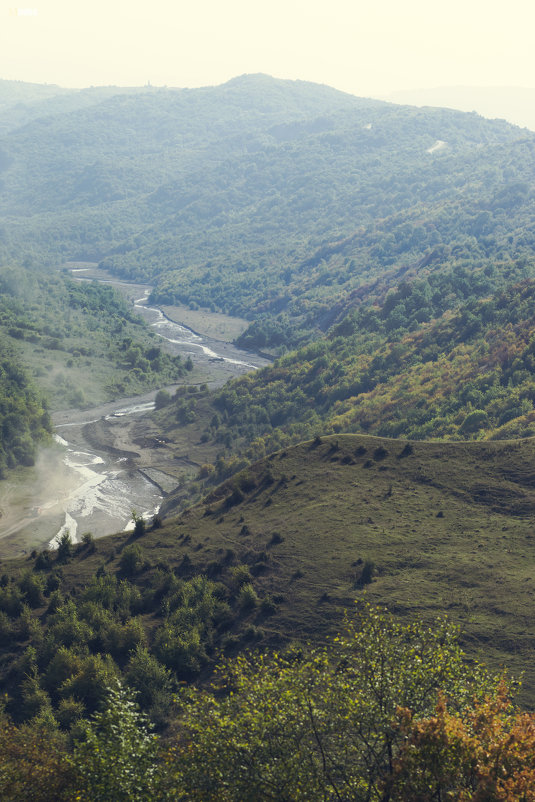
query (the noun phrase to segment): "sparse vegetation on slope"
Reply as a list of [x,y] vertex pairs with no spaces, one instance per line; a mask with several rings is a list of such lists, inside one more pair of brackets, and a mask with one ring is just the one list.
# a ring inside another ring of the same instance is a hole
[[313,440],[255,464],[217,488],[206,501],[174,520],[166,520],[138,535],[118,535],[93,541],[89,537],[73,549],[35,554],[22,561],[3,561],[0,600],[2,686],[10,693],[9,711],[23,720],[50,714],[66,725],[82,713],[96,709],[105,686],[118,676],[140,693],[140,700],[161,727],[167,720],[169,698],[177,682],[207,677],[222,653],[232,655],[246,647],[279,647],[296,639],[317,641],[338,628],[343,614],[364,591],[370,600],[388,604],[404,620],[430,621],[444,611],[462,626],[467,649],[492,665],[525,671],[523,695],[528,702],[535,698],[535,677],[529,667],[533,553],[530,523],[535,506],[530,470],[535,445],[532,439],[513,443],[409,443],[352,435]]
[[34,268],[4,267],[0,270],[0,332],[21,357],[35,381],[47,395],[51,408],[81,407],[123,395],[134,394],[147,388],[169,383],[185,375],[187,370],[179,357],[172,357],[160,348],[155,338],[125,300],[110,287],[96,282],[78,282],[56,272],[50,275]]

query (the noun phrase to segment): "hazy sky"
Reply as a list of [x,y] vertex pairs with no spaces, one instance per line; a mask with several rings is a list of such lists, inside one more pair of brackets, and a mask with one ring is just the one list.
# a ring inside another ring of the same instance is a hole
[[265,72],[277,77],[302,79],[324,83],[358,95],[378,96],[400,89],[461,84],[475,86],[535,86],[535,59],[533,48],[535,5],[532,0],[509,0],[495,5],[486,0],[315,0],[153,0],[32,0],[26,5],[14,6],[14,0],[0,0],[0,77],[75,87],[104,84],[190,86],[217,84],[243,73]]

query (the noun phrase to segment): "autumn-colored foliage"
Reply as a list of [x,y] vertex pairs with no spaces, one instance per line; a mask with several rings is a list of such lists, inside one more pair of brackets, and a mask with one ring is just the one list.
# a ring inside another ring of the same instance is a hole
[[3,714],[0,720],[0,798],[5,802],[60,802],[74,799],[74,772],[69,762],[65,737],[49,726],[32,724],[16,727]]
[[457,640],[457,629],[446,621],[438,621],[432,630],[420,624],[400,625],[381,610],[363,605],[355,619],[329,649],[249,659],[243,656],[226,664],[214,693],[203,691],[185,695],[179,726],[179,736],[168,755],[171,775],[186,799],[236,802],[246,800],[380,800],[393,779],[403,776],[395,761],[407,738],[405,719],[399,714],[401,699],[405,709],[415,711],[415,717],[424,718],[432,714],[441,687],[461,710],[474,698],[482,698],[495,687],[495,680],[480,666],[467,666]]
[[433,802],[440,800],[455,800],[459,802],[532,802],[535,798],[535,715],[518,711],[512,705],[506,683],[502,681],[495,692],[458,713],[450,711],[445,697],[441,694],[433,716],[419,720],[407,709],[398,709],[400,728],[406,735],[407,739],[395,763],[394,775],[390,782],[391,802]]
[[[448,296],[448,290],[462,284],[469,271],[458,271],[445,278],[409,283],[388,295],[383,305],[358,309],[325,338],[286,355],[265,370],[230,382],[215,395],[214,404],[225,417],[225,424],[208,428],[207,434],[252,458],[319,434],[354,432],[414,439],[504,439],[533,436],[535,427],[533,371],[535,367],[535,322],[533,316],[534,280],[523,280],[480,300],[472,298],[454,311],[425,297]],[[397,307],[405,309],[409,301],[427,314],[426,322],[418,325],[411,319],[401,317],[393,328],[388,324]],[[217,472],[212,480],[222,479]]]
[[71,735],[71,745],[46,716],[18,728],[5,717],[0,720],[0,798],[8,802],[155,802],[200,801],[227,802],[332,802],[535,802],[535,715],[518,710],[511,700],[512,683],[505,677],[495,678],[480,665],[467,663],[459,646],[457,629],[445,620],[438,620],[432,629],[420,624],[401,625],[381,610],[364,604],[332,647],[310,651],[292,647],[285,654],[244,656],[225,662],[211,691],[186,689],[176,701],[176,718],[165,737],[155,737],[130,694],[119,685],[109,690],[99,710],[89,720],[79,721]]

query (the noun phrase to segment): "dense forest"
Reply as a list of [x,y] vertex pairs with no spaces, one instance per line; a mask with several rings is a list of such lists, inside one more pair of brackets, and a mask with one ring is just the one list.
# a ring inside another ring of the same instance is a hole
[[4,478],[7,469],[18,466],[33,466],[37,446],[51,435],[52,428],[45,400],[32,383],[20,363],[7,338],[1,337],[0,342],[1,355],[0,366],[0,478]]
[[391,285],[398,283],[398,273],[426,263],[441,267],[466,259],[476,268],[508,259],[528,258],[533,250],[532,194],[534,134],[501,122],[443,109],[417,109],[355,98],[325,87],[247,75],[220,87],[197,90],[140,90],[111,97],[95,89],[46,101],[39,117],[12,126],[2,137],[2,198],[0,208],[4,257],[50,261],[58,257],[92,258],[119,275],[155,284],[153,299],[166,304],[179,301],[256,319],[258,328],[248,337],[251,344],[290,347],[327,329],[333,306],[348,302],[353,291],[392,270]]
[[[463,439],[487,437],[502,439],[518,436],[534,436],[533,411],[534,281],[526,280],[477,301],[473,297],[457,309],[440,312],[445,303],[450,303],[456,281],[467,292],[473,282],[488,289],[493,283],[475,273],[460,270],[449,276],[442,274],[434,280],[403,284],[386,297],[384,305],[360,310],[334,328],[329,336],[283,358],[256,376],[245,377],[226,386],[213,399],[222,423],[209,429],[224,443],[228,438],[255,445],[249,452],[256,457],[277,447],[324,432],[361,431],[388,437]],[[415,318],[428,325],[415,325]]]

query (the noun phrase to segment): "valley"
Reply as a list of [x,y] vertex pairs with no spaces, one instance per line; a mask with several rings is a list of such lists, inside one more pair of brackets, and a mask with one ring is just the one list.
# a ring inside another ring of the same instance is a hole
[[[334,744],[364,723],[381,742],[396,730],[395,760],[404,758],[403,744],[437,717],[476,716],[484,704],[502,724],[535,708],[533,604],[535,591],[535,134],[504,122],[445,109],[414,108],[358,98],[315,84],[245,74],[220,86],[185,91],[155,87],[52,91],[0,85],[0,659],[0,688],[6,695],[6,731],[25,738],[53,732],[60,754],[82,754],[80,734],[102,716],[121,716],[137,702],[157,728],[158,766],[168,784],[155,799],[234,799],[229,771],[244,769],[224,749],[280,721],[291,722],[272,742],[276,755],[299,705],[312,733],[314,778],[322,776],[314,725],[321,720]],[[200,755],[213,747],[214,775],[226,789],[202,796],[212,779]],[[339,689],[353,712],[338,716],[329,688]],[[250,705],[252,718],[225,741],[222,735]],[[302,721],[296,741],[281,751],[300,763]],[[309,799],[296,789],[257,798]],[[353,690],[364,675],[370,684],[359,699]],[[253,710],[259,697],[270,700],[268,713]],[[311,799],[355,798],[325,791]]]
[[[78,543],[83,532],[91,532],[97,537],[133,527],[132,510],[149,519],[158,512],[164,496],[198,471],[202,461],[197,453],[200,443],[193,441],[187,453],[177,453],[174,443],[165,441],[146,413],[154,408],[154,401],[158,390],[140,396],[120,399],[87,409],[58,410],[52,413],[57,448],[47,447],[38,454],[36,468],[27,469],[0,486],[0,538],[3,555],[17,556],[49,543],[53,549],[63,533],[68,531],[73,541]],[[114,284],[164,342],[167,352],[193,361],[190,389],[197,390],[199,384],[217,387],[230,378],[268,364],[265,358],[241,351],[230,344],[197,334],[164,316],[161,311],[145,303],[151,287],[114,281],[108,274],[88,265],[70,268],[76,279]],[[209,323],[210,313],[204,312],[203,318],[209,329],[220,329],[224,324],[231,329],[240,323],[217,316],[212,328]],[[173,385],[159,389],[171,394],[184,385]],[[207,458],[206,449],[201,449],[201,456]]]

